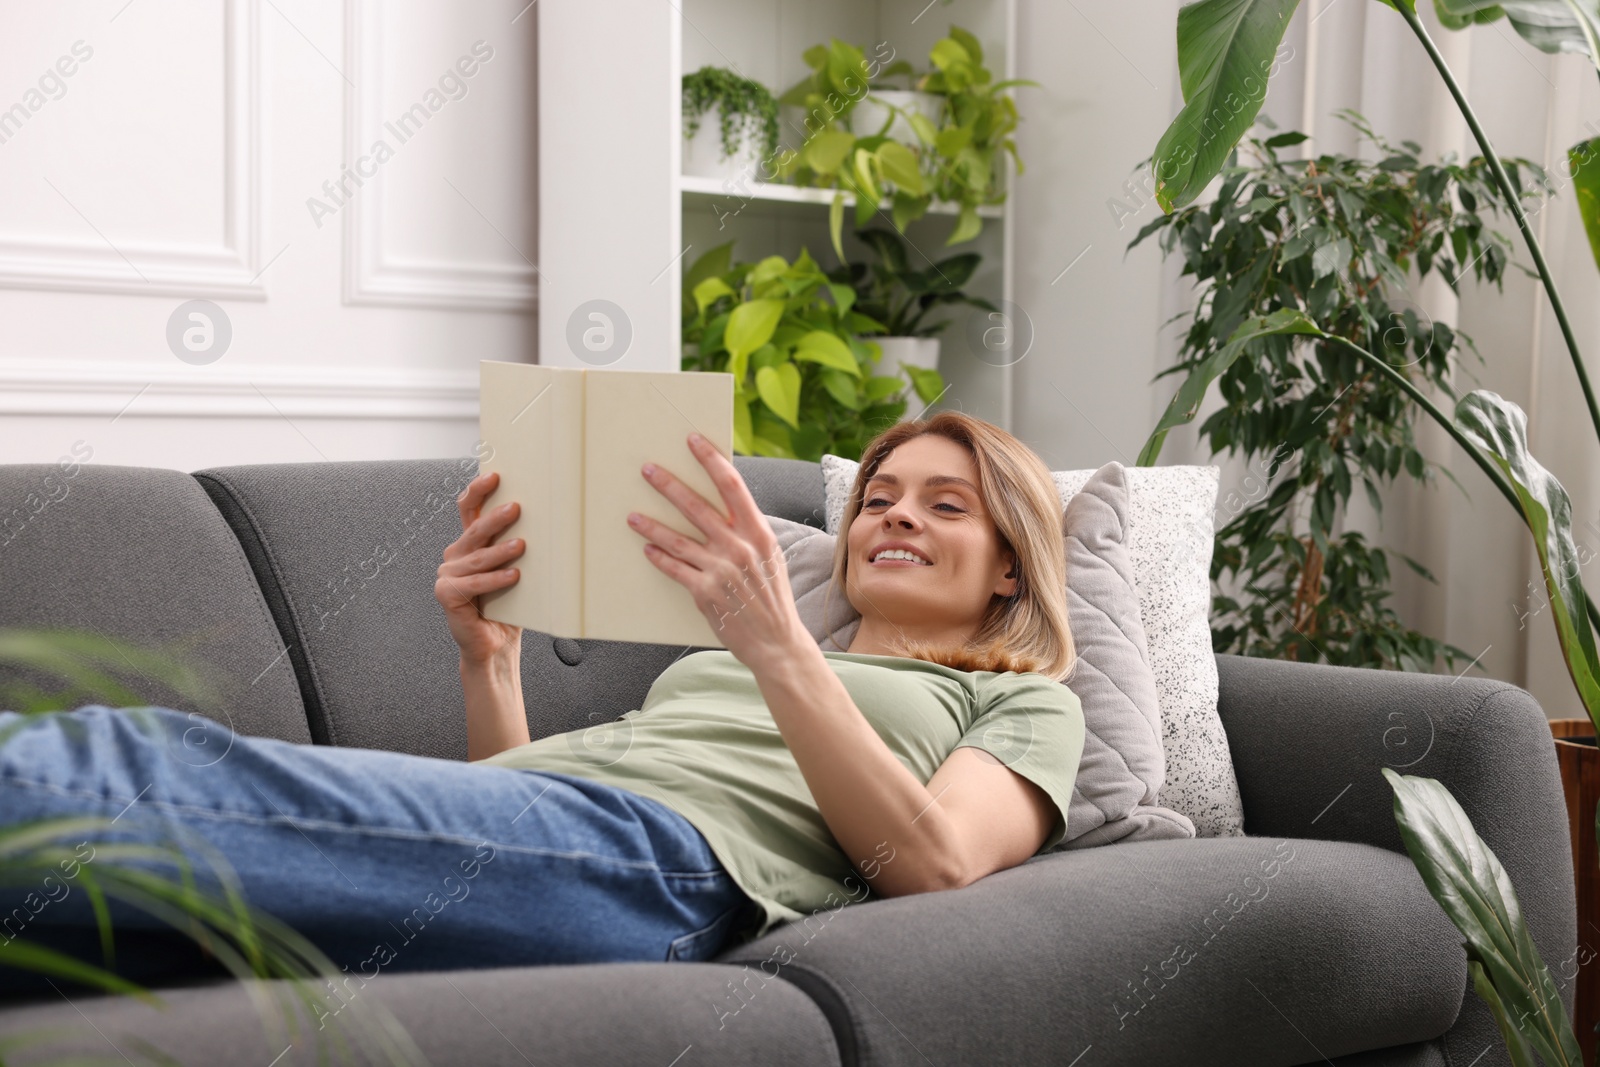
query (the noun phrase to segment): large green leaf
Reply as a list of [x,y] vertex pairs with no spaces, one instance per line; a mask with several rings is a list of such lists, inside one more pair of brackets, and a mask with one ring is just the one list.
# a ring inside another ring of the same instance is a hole
[[876,152],[883,175],[900,189],[912,196],[921,196],[924,191],[924,181],[915,155],[903,145],[890,141],[881,145]]
[[1582,563],[1571,535],[1571,502],[1560,482],[1533,457],[1528,449],[1526,416],[1517,405],[1487,390],[1475,390],[1460,399],[1456,407],[1456,420],[1465,435],[1487,453],[1511,482],[1537,550],[1563,655],[1576,688],[1590,717],[1600,725],[1600,659],[1587,615],[1587,597],[1579,572]]
[[711,249],[696,259],[683,274],[682,286],[687,306],[689,295],[695,292],[700,283],[711,278],[719,278],[728,273],[731,268],[731,254],[734,242],[730,241]]
[[758,299],[740,305],[732,311],[724,336],[724,344],[730,355],[729,371],[733,374],[736,386],[743,381],[749,355],[770,340],[783,314],[784,301],[777,299]]
[[776,367],[764,367],[758,370],[755,377],[758,394],[767,407],[792,427],[799,428],[798,415],[801,383],[799,369],[792,364],[787,363]]
[[1575,198],[1596,264],[1600,267],[1600,136],[1573,146],[1569,151],[1569,171],[1572,177]]
[[1274,56],[1299,0],[1199,0],[1180,9],[1177,22],[1178,61],[1185,106],[1158,143],[1151,161],[1158,201],[1168,213],[1193,201],[1223,166],[1239,140],[1252,125],[1265,99],[1268,78],[1274,69]]
[[1504,11],[1497,5],[1482,8],[1469,15],[1457,15],[1451,9],[1447,0],[1434,0],[1436,14],[1441,24],[1448,29],[1455,30],[1464,29],[1471,25],[1492,22],[1504,16]]
[[794,359],[814,362],[859,376],[862,371],[850,346],[835,334],[819,330],[804,335],[797,343],[794,355]]
[[1600,68],[1600,0],[1457,0],[1436,0],[1438,9],[1450,18],[1441,20],[1449,27],[1456,28],[1475,22],[1493,21],[1504,14],[1518,34],[1535,47],[1548,53],[1571,52],[1586,55]]
[[826,130],[814,135],[804,151],[807,164],[820,174],[831,174],[837,171],[849,155],[855,143],[855,136],[847,131],[835,130]]
[[1269,335],[1288,334],[1321,335],[1322,331],[1298,310],[1284,308],[1267,316],[1248,319],[1237,328],[1226,343],[1195,366],[1168,406],[1140,453],[1137,462],[1139,466],[1154,466],[1169,430],[1192,420],[1211,383],[1224,373],[1250,342]]
[[1581,1052],[1551,973],[1541,958],[1526,925],[1511,881],[1492,851],[1474,831],[1467,816],[1445,786],[1434,779],[1400,774],[1385,766],[1380,769],[1395,791],[1394,811],[1401,837],[1426,887],[1465,939],[1468,960],[1481,966],[1498,999],[1489,1006],[1514,1022],[1518,1033],[1539,1053],[1547,1067],[1582,1067]]
[[1469,976],[1476,991],[1489,1007],[1504,1040],[1514,1067],[1537,1067],[1531,1050],[1526,1040],[1507,1011],[1503,1001],[1484,967],[1475,960],[1469,960]]

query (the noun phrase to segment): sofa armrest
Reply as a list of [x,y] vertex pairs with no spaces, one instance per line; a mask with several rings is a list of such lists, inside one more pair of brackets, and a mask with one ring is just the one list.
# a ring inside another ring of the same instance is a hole
[[1537,945],[1570,1007],[1577,945],[1600,946],[1600,930],[1577,931],[1573,858],[1554,741],[1544,712],[1529,692],[1511,684],[1487,679],[1304,664],[1219,654],[1219,708],[1243,798],[1246,831],[1253,835],[1344,840],[1405,852],[1393,812],[1394,795],[1380,768],[1440,780],[1450,791],[1509,874]]

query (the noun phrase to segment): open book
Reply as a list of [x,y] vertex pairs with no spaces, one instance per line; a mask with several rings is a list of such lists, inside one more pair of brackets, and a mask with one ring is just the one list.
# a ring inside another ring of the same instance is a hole
[[515,564],[521,575],[515,586],[479,598],[484,617],[561,637],[725,647],[687,589],[665,574],[642,551],[647,540],[626,523],[630,511],[647,515],[698,541],[706,540],[669,499],[643,478],[640,467],[648,461],[671,472],[727,516],[728,510],[708,473],[689,449],[686,435],[696,430],[731,459],[733,382],[731,374],[564,368],[483,360],[480,364],[480,434],[487,453],[479,471],[500,473],[500,483],[484,510],[515,500],[521,504],[520,516],[499,539],[524,538],[527,550]]

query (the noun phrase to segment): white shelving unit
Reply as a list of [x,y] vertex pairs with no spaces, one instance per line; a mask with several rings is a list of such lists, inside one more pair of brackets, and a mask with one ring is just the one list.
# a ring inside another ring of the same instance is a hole
[[[977,35],[996,79],[1013,78],[1016,24],[1015,0],[959,0],[946,4],[916,0],[679,0],[681,7],[652,0],[540,0],[540,362],[661,370],[679,367],[679,310],[683,267],[717,245],[732,241],[735,260],[748,261],[776,254],[792,260],[804,247],[827,270],[836,265],[826,222],[834,191],[758,182],[735,189],[721,180],[682,175],[681,77],[704,65],[728,67],[767,86],[776,97],[809,73],[801,53],[833,36],[873,52],[883,43],[919,69],[927,69],[929,48],[956,24]],[[976,309],[957,308],[942,336],[940,370],[950,387],[932,409],[956,408],[1010,428],[1012,367],[983,346],[982,337],[1014,324],[969,321]],[[914,261],[929,264],[970,250],[984,259],[966,290],[1011,309],[1013,216],[1002,206],[982,209],[985,227],[979,238],[948,248],[943,244],[955,222],[954,208],[937,204],[903,235]],[[629,318],[633,337],[628,352],[608,364],[569,345],[569,317],[596,298],[615,302]],[[798,148],[805,135],[798,116],[786,113],[781,142]],[[847,201],[845,253],[852,258],[864,253],[853,237],[853,201]],[[893,229],[886,210],[870,225]]]

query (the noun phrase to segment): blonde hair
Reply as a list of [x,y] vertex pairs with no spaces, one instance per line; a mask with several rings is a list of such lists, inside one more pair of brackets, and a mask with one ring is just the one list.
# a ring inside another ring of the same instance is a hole
[[965,447],[975,460],[984,508],[996,528],[1002,549],[1013,553],[1018,581],[1014,595],[994,597],[974,635],[962,646],[948,646],[901,635],[888,639],[894,654],[937,663],[964,671],[1037,672],[1060,682],[1070,674],[1077,657],[1068,622],[1063,505],[1048,468],[1038,455],[1006,430],[958,411],[942,411],[930,418],[900,422],[873,439],[866,448],[840,522],[830,587],[845,589],[849,560],[848,533],[862,506],[865,486],[896,446],[922,435],[942,436]]

